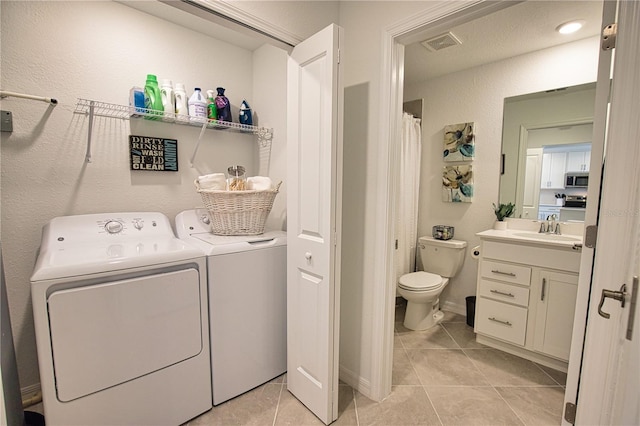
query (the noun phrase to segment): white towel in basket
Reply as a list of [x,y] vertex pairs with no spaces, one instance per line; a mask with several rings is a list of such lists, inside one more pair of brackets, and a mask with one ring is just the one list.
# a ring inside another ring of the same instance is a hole
[[261,190],[261,191],[273,189],[272,182],[269,177],[257,176],[247,178],[247,184],[249,190]]
[[206,190],[227,190],[227,184],[226,177],[224,173],[214,173],[198,177],[198,181],[201,189]]

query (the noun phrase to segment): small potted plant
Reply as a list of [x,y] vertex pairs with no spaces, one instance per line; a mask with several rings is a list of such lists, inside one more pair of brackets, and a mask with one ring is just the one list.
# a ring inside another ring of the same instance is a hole
[[494,229],[499,230],[503,230],[507,229],[507,225],[504,219],[513,215],[516,206],[512,203],[503,204],[505,203],[500,203],[496,206],[495,202],[493,205],[495,214],[497,220],[494,225]]

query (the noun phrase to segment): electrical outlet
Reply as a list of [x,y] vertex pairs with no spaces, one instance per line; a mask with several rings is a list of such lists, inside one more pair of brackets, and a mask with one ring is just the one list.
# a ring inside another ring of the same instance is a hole
[[12,132],[13,130],[13,125],[12,114],[10,111],[6,111],[2,110],[1,112],[0,110],[0,131],[3,132]]

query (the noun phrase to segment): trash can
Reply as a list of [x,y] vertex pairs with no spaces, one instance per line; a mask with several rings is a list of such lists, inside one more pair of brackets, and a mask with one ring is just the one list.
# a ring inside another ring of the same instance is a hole
[[466,322],[470,327],[474,327],[475,311],[476,296],[469,296],[467,297],[466,298],[466,315],[467,319]]

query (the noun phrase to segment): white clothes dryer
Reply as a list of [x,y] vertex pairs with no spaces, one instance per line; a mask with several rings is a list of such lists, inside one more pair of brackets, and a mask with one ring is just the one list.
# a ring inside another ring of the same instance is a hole
[[31,280],[33,308],[44,411],[47,425],[180,425],[211,408],[210,355],[207,302],[206,262],[202,252],[177,239],[166,216],[155,212],[134,212],[80,215],[55,218],[44,226],[39,254]]
[[213,405],[217,405],[256,387],[286,372],[287,353],[286,346],[286,231],[270,231],[255,236],[218,236],[210,233],[209,218],[206,209],[195,209],[181,212],[176,217],[176,230],[178,237],[199,248],[207,255],[209,298]]

